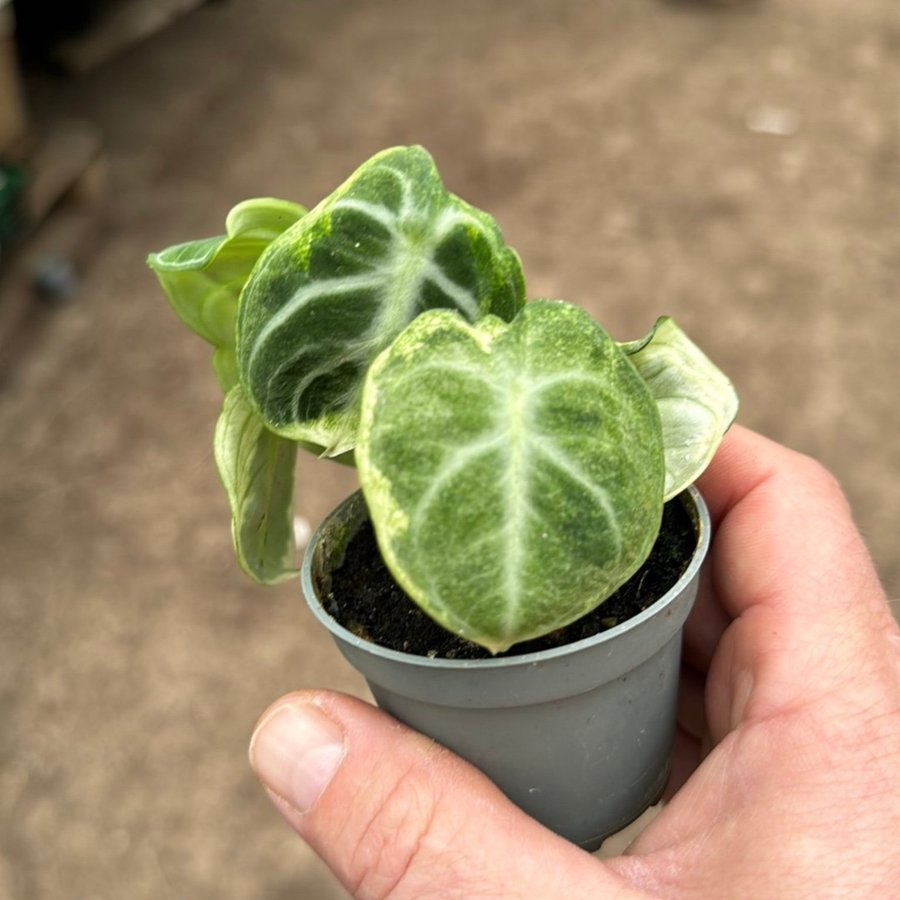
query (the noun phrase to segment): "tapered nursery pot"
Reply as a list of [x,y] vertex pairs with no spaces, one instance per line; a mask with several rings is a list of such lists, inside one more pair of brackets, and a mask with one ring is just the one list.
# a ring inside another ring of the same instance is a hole
[[356,492],[325,520],[308,546],[302,574],[303,592],[313,612],[331,633],[344,656],[365,677],[380,708],[451,749],[486,773],[510,799],[547,827],[587,849],[597,849],[604,838],[628,824],[660,798],[667,779],[674,736],[682,627],[696,596],[699,569],[710,543],[710,523],[704,501],[693,487],[680,495],[697,535],[694,553],[676,584],[645,611],[598,635],[543,652],[480,660],[430,658],[391,650],[357,637],[328,614],[320,601],[330,589],[330,573],[340,565],[348,542],[368,516],[362,494]]

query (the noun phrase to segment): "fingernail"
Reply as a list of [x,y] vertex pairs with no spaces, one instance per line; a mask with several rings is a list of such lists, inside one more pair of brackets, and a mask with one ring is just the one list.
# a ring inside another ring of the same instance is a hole
[[297,811],[303,814],[312,807],[332,778],[345,754],[344,734],[337,724],[316,707],[308,703],[287,704],[279,707],[261,722],[252,737],[249,751],[251,766],[263,784]]

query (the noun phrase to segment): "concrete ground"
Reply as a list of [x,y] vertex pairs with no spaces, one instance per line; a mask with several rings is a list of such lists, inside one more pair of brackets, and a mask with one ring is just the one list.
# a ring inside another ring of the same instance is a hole
[[[93,119],[106,137],[112,187],[104,207],[110,226],[86,265],[77,302],[55,314],[0,396],[0,896],[17,900],[236,898],[331,900],[345,894],[275,816],[246,766],[246,744],[256,715],[283,691],[312,684],[364,691],[302,609],[294,583],[263,591],[242,579],[232,561],[225,506],[210,457],[210,437],[219,402],[206,348],[176,322],[143,263],[147,251],[220,230],[229,206],[248,196],[275,195],[313,204],[373,151],[397,143],[421,142],[432,151],[451,189],[494,213],[524,261],[530,296],[562,297],[585,305],[621,340],[643,335],[659,313],[672,314],[734,379],[742,398],[741,421],[825,461],[842,480],[891,596],[900,596],[900,481],[897,337],[900,332],[900,177],[900,11],[895,0],[773,0],[722,5],[654,0],[519,0],[515,3],[329,0],[233,0],[203,8],[78,81],[43,85],[32,100],[39,117],[68,110]],[[351,471],[305,459],[299,475],[298,510],[314,523],[353,486]]]

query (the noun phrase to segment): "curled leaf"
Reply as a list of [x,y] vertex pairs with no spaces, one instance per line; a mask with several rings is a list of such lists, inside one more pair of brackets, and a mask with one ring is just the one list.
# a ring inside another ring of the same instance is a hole
[[669,317],[660,317],[650,332],[642,340],[620,345],[645,381],[658,406],[662,428],[666,471],[665,498],[670,499],[696,480],[708,465],[727,430],[735,419],[738,408],[738,399],[734,387],[728,379]]
[[213,364],[223,390],[227,392],[237,381],[235,354],[235,327],[239,295],[259,257],[272,240],[305,213],[304,208],[286,201],[265,198],[244,201],[231,210],[226,221],[226,235],[198,240],[174,246],[149,256],[148,264],[155,273],[172,307],[183,323],[215,347]]
[[267,429],[244,398],[241,387],[237,384],[226,395],[215,433],[214,452],[217,468],[228,498],[232,519],[232,534],[237,559],[244,572],[258,582],[273,583],[293,577],[296,573],[292,510],[293,504],[294,471],[297,451],[296,443],[277,436]]
[[259,241],[263,249],[307,212],[300,204],[273,198],[253,198],[239,203],[230,210],[226,218],[226,232],[229,238],[235,240],[240,239],[247,242],[254,240]]

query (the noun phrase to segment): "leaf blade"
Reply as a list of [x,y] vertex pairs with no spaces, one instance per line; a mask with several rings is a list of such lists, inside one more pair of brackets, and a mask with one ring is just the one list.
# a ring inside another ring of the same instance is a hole
[[472,326],[453,313],[435,310],[418,317],[374,363],[366,380],[357,458],[359,474],[382,554],[396,580],[425,611],[445,627],[496,652],[569,623],[598,604],[628,578],[647,557],[658,529],[662,508],[663,459],[658,414],[645,385],[612,340],[582,312],[566,304],[531,302],[509,326],[489,316]]
[[226,218],[226,233],[231,239],[241,238],[247,240],[256,239],[268,244],[307,213],[307,209],[293,202],[275,198],[266,197],[245,200],[232,207]]
[[156,275],[172,309],[183,323],[215,348],[214,368],[224,393],[236,383],[235,328],[240,293],[259,257],[274,238],[304,214],[305,210],[296,204],[269,198],[260,198],[242,202],[231,210],[226,221],[226,235],[183,243],[149,255],[147,262]]
[[432,307],[457,308],[470,320],[492,312],[510,319],[524,302],[524,283],[517,255],[504,244],[495,220],[446,191],[430,156],[420,147],[400,147],[378,153],[310,213],[270,245],[247,286],[238,317],[238,367],[248,397],[269,427],[284,436],[321,445],[330,456],[348,451],[355,442],[362,382],[370,362],[416,315]]
[[645,337],[637,341],[620,345],[647,384],[657,403],[662,424],[666,466],[665,500],[671,499],[696,480],[708,465],[726,432],[736,417],[739,403],[735,389],[730,381],[669,317],[661,317]]
[[215,432],[214,455],[219,475],[227,495],[232,518],[232,535],[236,556],[241,569],[254,580],[266,584],[277,583],[296,576],[298,570],[294,562],[295,544],[293,533],[293,487],[297,446],[267,430],[244,398],[241,387],[237,384],[226,395]]

